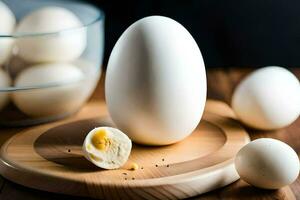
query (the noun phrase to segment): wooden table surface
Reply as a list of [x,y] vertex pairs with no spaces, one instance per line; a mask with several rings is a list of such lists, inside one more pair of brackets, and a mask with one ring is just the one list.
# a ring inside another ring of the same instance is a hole
[[[255,188],[240,180],[228,186],[200,196],[191,199],[203,200],[228,199],[234,200],[247,199],[263,200],[284,199],[289,200],[300,199],[300,175],[297,180],[291,185],[278,190],[264,190]],[[214,68],[207,71],[208,87],[208,98],[222,100],[228,103],[230,103],[233,90],[239,81],[247,74],[254,69],[248,68],[225,68],[227,69],[219,68]],[[0,200],[36,200],[41,199],[50,200],[54,199],[58,200],[67,199],[89,199],[56,194],[51,193],[28,188],[9,181],[0,176]],[[285,142],[295,149],[299,156],[300,154],[300,118],[289,127],[279,130],[266,132],[247,129],[252,140],[253,139],[264,137],[276,138]],[[0,145],[4,143],[7,139],[21,130],[21,128],[6,129],[2,128],[0,131]],[[97,88],[90,101],[104,101],[103,80],[103,76]],[[292,68],[294,69],[289,69],[300,79],[300,69]]]

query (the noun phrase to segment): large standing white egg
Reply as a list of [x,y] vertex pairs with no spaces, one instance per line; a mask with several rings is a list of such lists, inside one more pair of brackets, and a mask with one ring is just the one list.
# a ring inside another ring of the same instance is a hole
[[281,67],[271,66],[256,70],[243,80],[236,88],[232,98],[232,106],[239,119],[246,124],[254,128],[268,130],[280,128],[287,126],[297,119],[300,113],[300,85],[298,79],[289,71]]
[[299,173],[300,167],[299,159],[295,151],[288,145],[278,140],[267,138],[261,138],[263,139],[258,139],[251,142],[242,148],[238,153],[235,159],[235,166],[237,171],[241,178],[248,183],[257,187],[268,189],[278,189],[291,183],[297,179]]
[[[1,69],[0,70],[0,90],[4,90],[11,86],[11,80],[9,76],[6,72]],[[0,110],[2,110],[8,102],[9,100],[9,93],[5,91],[0,91]]]
[[206,76],[205,69],[201,53],[195,41],[188,31],[179,23],[169,18],[160,16],[152,16],[141,19],[130,26],[121,36],[114,47],[109,59],[107,70],[105,85],[105,95],[110,115],[115,124],[131,138],[134,142],[150,145],[164,145],[174,143],[179,141],[191,134],[198,124],[202,116],[206,99]]
[[21,37],[17,40],[17,44],[19,51],[19,55],[26,60],[32,62],[43,62],[64,61],[68,61],[76,59],[82,54],[86,46],[86,31],[78,17],[70,11],[64,8],[58,7],[44,7],[35,11],[34,11],[22,19],[17,27],[17,33],[34,34],[40,34],[31,36]]
[[40,117],[61,114],[67,114],[76,111],[86,99],[87,99],[91,92],[91,88],[86,88],[85,77],[81,70],[74,66],[69,64],[59,63],[53,63],[47,64],[36,65],[25,69],[18,75],[15,81],[15,87],[26,89],[21,91],[17,91],[13,93],[13,101],[19,109],[27,115]]
[[[7,5],[0,1],[0,35],[9,35],[14,31],[15,23],[16,25],[16,20],[14,15]],[[0,65],[4,63],[7,60],[10,55],[13,43],[13,39],[8,37],[0,37]]]

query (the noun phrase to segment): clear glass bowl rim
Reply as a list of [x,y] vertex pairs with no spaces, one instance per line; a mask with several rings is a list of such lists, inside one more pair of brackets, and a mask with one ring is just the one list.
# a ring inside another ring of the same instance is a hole
[[2,37],[3,38],[16,38],[41,36],[53,35],[62,34],[69,32],[76,31],[82,29],[84,29],[97,23],[101,21],[104,21],[105,17],[105,14],[103,10],[95,6],[88,3],[84,3],[87,5],[90,5],[94,7],[98,12],[98,16],[94,19],[89,22],[86,23],[81,26],[69,28],[63,29],[58,31],[48,32],[35,33],[25,32],[16,33],[8,34],[1,34],[0,32],[0,41]]
[[[4,34],[0,34],[0,40],[3,38],[14,38],[31,37],[46,36],[50,35],[63,34],[72,31],[77,31],[81,29],[85,29],[101,21],[105,21],[105,14],[103,10],[95,6],[88,3],[84,3],[87,5],[91,5],[97,10],[98,14],[94,19],[89,22],[82,25],[82,26],[70,28],[65,29],[53,32],[33,33],[22,33]],[[39,89],[55,87],[64,86],[70,84],[74,84],[74,82],[68,82],[70,83],[63,82],[65,83],[54,83],[39,85],[32,86],[20,87],[13,86],[2,88],[0,86],[0,94],[4,92],[14,92],[28,90],[35,90]],[[98,74],[101,69],[98,69],[97,72]],[[75,83],[77,83],[84,80],[80,80]]]

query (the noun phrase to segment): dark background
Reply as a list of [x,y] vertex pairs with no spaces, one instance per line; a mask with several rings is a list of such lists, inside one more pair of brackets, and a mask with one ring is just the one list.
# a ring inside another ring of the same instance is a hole
[[105,62],[107,60],[112,48],[116,41],[122,33],[130,24],[143,17],[151,15],[161,15],[171,17],[179,22],[188,29],[197,42],[203,55],[207,67],[234,67],[250,66],[257,67],[267,65],[278,65],[286,67],[295,66],[300,66],[300,1],[296,0],[226,0],[222,1],[214,0],[163,0],[159,1],[149,0],[88,0],[103,9],[106,15],[106,49]]

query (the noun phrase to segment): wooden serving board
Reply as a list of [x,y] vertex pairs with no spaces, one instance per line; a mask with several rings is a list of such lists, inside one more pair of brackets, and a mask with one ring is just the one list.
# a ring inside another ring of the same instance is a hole
[[76,115],[65,120],[57,122],[26,129],[14,136],[3,145],[1,150],[0,171],[1,175],[14,182],[33,188],[53,192],[104,199],[174,199],[191,197],[229,184],[239,179],[233,164],[234,157],[240,148],[249,142],[249,136],[245,131],[234,119],[234,114],[228,106],[221,102],[209,100],[206,105],[204,116],[196,130],[186,139],[176,144],[160,147],[151,147],[134,145],[128,163],[135,162],[139,164],[140,169],[133,171],[126,169],[127,163],[122,169],[114,170],[103,170],[94,166],[83,157],[81,148],[85,135],[93,128],[99,126],[113,126],[109,117],[104,103],[90,102]]

